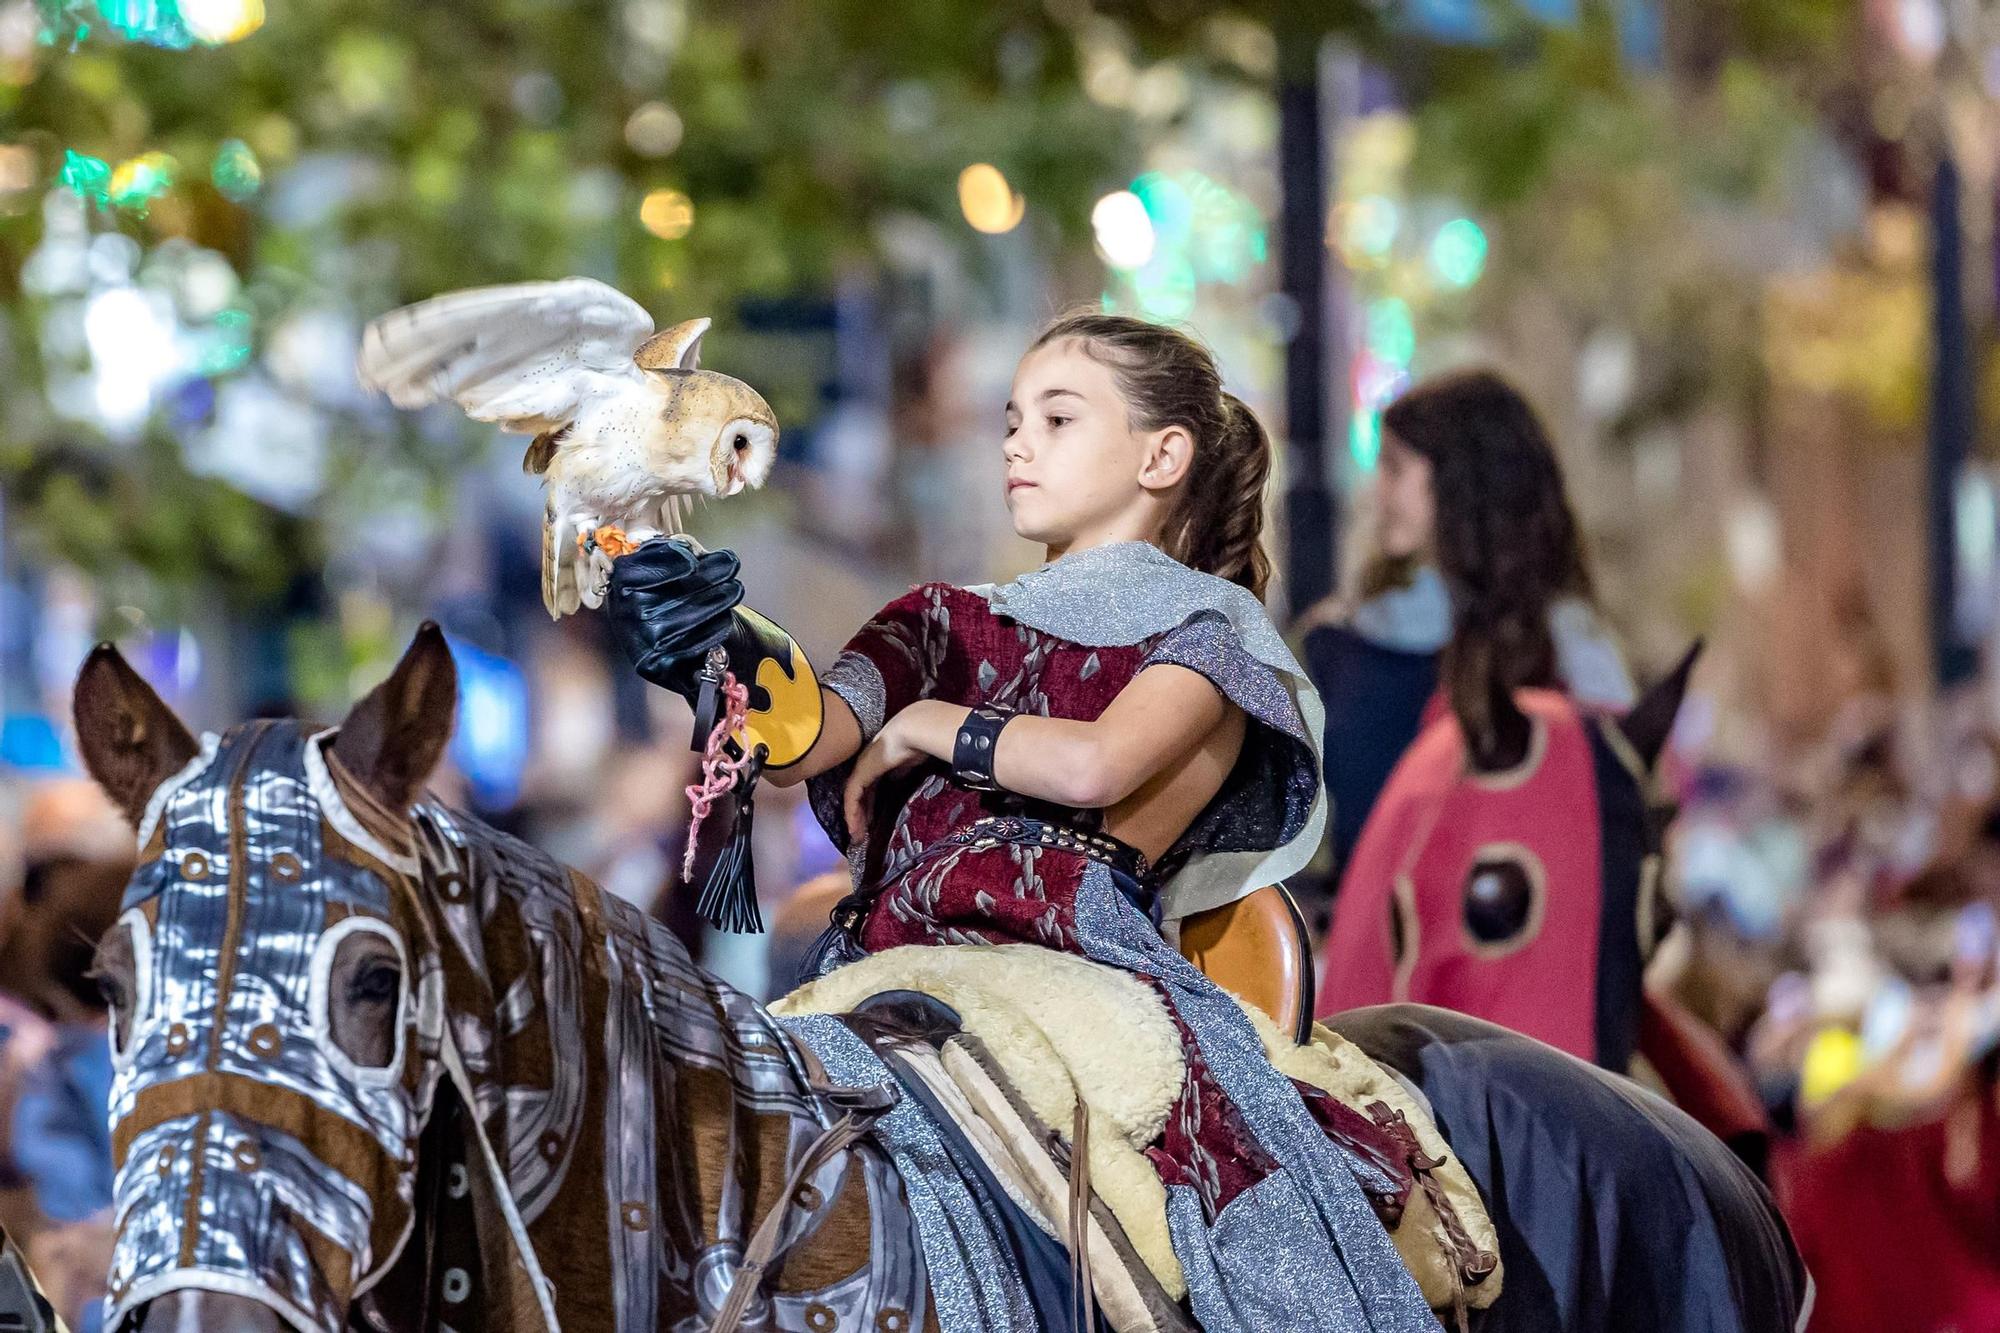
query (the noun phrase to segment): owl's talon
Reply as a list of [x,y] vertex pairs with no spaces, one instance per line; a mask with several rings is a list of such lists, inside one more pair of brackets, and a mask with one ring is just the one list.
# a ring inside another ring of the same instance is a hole
[[582,556],[579,583],[579,596],[582,604],[591,609],[597,609],[602,606],[608,593],[613,557],[605,547],[593,544],[585,548]]

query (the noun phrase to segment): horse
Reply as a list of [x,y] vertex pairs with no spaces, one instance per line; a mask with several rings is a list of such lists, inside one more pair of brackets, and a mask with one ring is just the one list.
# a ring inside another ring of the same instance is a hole
[[[199,742],[110,645],[84,663],[73,700],[84,763],[138,829],[140,861],[98,960],[112,1009],[117,1237],[106,1326],[151,1333],[196,1326],[225,1333],[358,1329],[873,1330],[883,1333],[986,1327],[979,1301],[1016,1301],[1017,1327],[1104,1328],[1104,1308],[1079,1314],[1059,1242],[1010,1212],[1008,1245],[988,1247],[967,1209],[1009,1209],[1009,1187],[986,1176],[955,1192],[913,1168],[912,1135],[939,1161],[958,1150],[911,1119],[938,1098],[843,1071],[756,1003],[700,971],[671,933],[543,854],[422,796],[450,733],[457,683],[443,634],[426,624],[389,677],[329,732],[266,719]],[[1460,1134],[1505,1203],[1533,1183],[1591,1229],[1590,1298],[1563,1303],[1578,1253],[1536,1253],[1498,1209],[1509,1286],[1473,1326],[1502,1329],[1776,1328],[1793,1321],[1804,1279],[1768,1199],[1715,1142],[1669,1109],[1536,1042],[1404,1005],[1343,1018],[1438,1105],[1447,1141]],[[1626,1175],[1584,1190],[1571,1159],[1545,1160],[1546,1139],[1483,1138],[1468,1107],[1494,1099],[1562,1108],[1571,1147],[1617,1140]],[[1632,1254],[1633,1219],[1694,1188],[1728,1211],[1728,1253]],[[911,1005],[839,1018],[861,1049],[885,1050],[949,1015]],[[1192,1329],[1185,1311],[1150,1303],[1145,1327]]]

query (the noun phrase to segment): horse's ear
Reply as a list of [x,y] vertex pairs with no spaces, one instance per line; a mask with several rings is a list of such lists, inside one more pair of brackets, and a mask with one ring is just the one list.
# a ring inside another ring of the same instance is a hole
[[389,678],[355,705],[333,739],[332,755],[391,811],[403,812],[413,804],[442,757],[453,730],[458,694],[455,664],[443,634],[435,623],[425,622]]
[[1684,698],[1692,671],[1705,645],[1697,638],[1670,673],[1647,691],[1617,725],[1640,759],[1645,769],[1650,772],[1663,751]]
[[153,794],[165,780],[184,768],[199,751],[198,743],[178,717],[112,645],[102,642],[91,652],[80,671],[73,693],[73,712],[78,744],[87,770],[136,828]]

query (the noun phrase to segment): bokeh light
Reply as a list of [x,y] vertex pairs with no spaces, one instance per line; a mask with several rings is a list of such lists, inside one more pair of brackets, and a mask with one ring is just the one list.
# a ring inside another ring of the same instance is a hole
[[1091,220],[1097,243],[1107,263],[1114,269],[1127,270],[1140,268],[1150,260],[1155,250],[1156,238],[1152,221],[1142,200],[1131,191],[1117,191],[1101,198],[1092,211]]
[[11,3],[0,9],[0,84],[18,87],[31,82],[35,74],[35,55],[41,43],[41,22],[36,6],[26,3]]
[[1366,344],[1368,351],[1381,360],[1398,369],[1408,368],[1414,357],[1416,341],[1414,323],[1409,305],[1400,298],[1389,297],[1370,302],[1366,312]]
[[229,308],[217,314],[202,340],[198,360],[198,368],[203,375],[224,375],[246,366],[252,354],[252,321],[248,312],[240,308]]
[[1025,200],[1010,184],[997,167],[984,162],[971,164],[961,172],[958,181],[958,196],[961,210],[968,224],[978,231],[988,234],[1002,234],[1013,230],[1021,221],[1025,212]]
[[[105,24],[126,40],[171,49],[184,49],[193,44],[194,36],[173,0],[97,0],[97,9]],[[81,16],[67,14],[68,6],[49,6],[59,17],[75,18],[79,38],[89,31],[88,21]]]
[[1349,439],[1350,456],[1357,467],[1364,472],[1373,471],[1379,459],[1381,444],[1381,413],[1374,408],[1358,408],[1353,414],[1350,426]]
[[1185,241],[1191,228],[1194,210],[1187,188],[1173,177],[1159,172],[1149,172],[1134,180],[1131,190],[1141,200],[1163,246],[1169,248],[1177,247]]
[[1446,223],[1434,238],[1430,251],[1431,266],[1441,281],[1452,287],[1465,288],[1477,282],[1484,271],[1488,250],[1488,240],[1483,230],[1471,219],[1461,217]]
[[0,145],[0,195],[13,194],[27,190],[34,185],[36,177],[36,157],[34,151],[25,145],[17,144]]
[[1184,256],[1174,253],[1162,253],[1134,275],[1134,285],[1141,313],[1151,319],[1170,322],[1187,319],[1194,313],[1198,290],[1198,280],[1192,264]]
[[1110,308],[1129,308],[1149,319],[1172,322],[1192,317],[1205,289],[1242,286],[1254,268],[1267,260],[1266,221],[1253,199],[1229,184],[1195,169],[1144,172],[1125,190],[1100,198],[1091,215],[1100,255],[1118,277],[1107,297]]
[[661,239],[677,240],[686,236],[693,227],[695,213],[694,206],[690,198],[683,192],[671,189],[659,189],[648,193],[641,202],[640,221],[647,231]]
[[1328,241],[1337,250],[1348,267],[1357,269],[1378,266],[1385,262],[1394,245],[1402,220],[1401,209],[1394,200],[1381,195],[1369,195],[1335,207],[1330,221]]
[[665,102],[651,101],[636,108],[626,120],[623,132],[628,147],[640,156],[657,159],[669,156],[680,146],[684,135],[684,124],[679,114]]
[[1372,471],[1379,459],[1381,444],[1381,414],[1384,408],[1410,384],[1408,368],[1381,358],[1372,348],[1364,347],[1355,357],[1352,373],[1352,417],[1349,435],[1349,449],[1354,465],[1363,472]]
[[143,212],[150,202],[172,187],[178,164],[164,152],[148,152],[120,163],[111,174],[108,185],[109,200],[117,206]]
[[87,299],[83,319],[93,370],[93,387],[98,415],[115,434],[136,430],[150,410],[157,390],[182,366],[177,323],[167,296],[127,285],[105,287]]
[[109,203],[109,190],[112,173],[109,164],[103,159],[73,150],[68,150],[58,177],[60,183],[81,199],[101,207]]
[[206,43],[221,44],[238,41],[250,35],[263,26],[266,17],[264,0],[179,0],[180,15],[194,36]]
[[228,139],[219,147],[211,168],[211,179],[217,190],[232,201],[243,202],[254,196],[261,187],[263,180],[262,169],[255,155],[247,144],[239,139]]

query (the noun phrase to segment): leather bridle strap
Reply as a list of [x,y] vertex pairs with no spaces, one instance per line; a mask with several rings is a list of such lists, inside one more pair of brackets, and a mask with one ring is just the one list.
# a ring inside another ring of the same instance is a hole
[[813,1140],[786,1177],[781,1192],[752,1235],[727,1296],[710,1327],[710,1333],[737,1333],[750,1303],[760,1289],[765,1274],[777,1252],[778,1240],[801,1186],[826,1163],[851,1146],[871,1129],[874,1117],[865,1118],[850,1110]]

